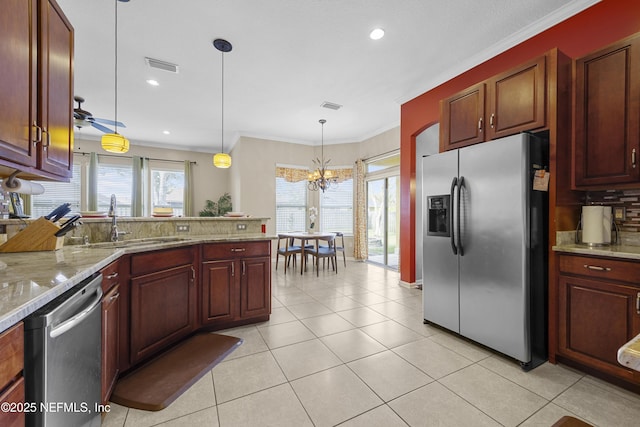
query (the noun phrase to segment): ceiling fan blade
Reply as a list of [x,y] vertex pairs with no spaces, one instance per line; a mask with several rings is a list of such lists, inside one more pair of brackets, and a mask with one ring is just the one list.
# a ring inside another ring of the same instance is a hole
[[118,121],[117,122],[112,120],[97,118],[95,118],[94,116],[93,121],[96,122],[113,126],[123,127],[124,128],[126,127],[122,122]]
[[93,122],[91,122],[91,126],[105,133],[114,133],[114,131],[100,124]]

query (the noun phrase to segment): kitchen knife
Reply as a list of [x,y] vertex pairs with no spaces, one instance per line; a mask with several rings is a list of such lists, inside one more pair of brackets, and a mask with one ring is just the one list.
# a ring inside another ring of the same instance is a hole
[[55,234],[56,237],[61,237],[65,235],[74,228],[78,225],[77,222],[81,217],[81,215],[75,215],[70,218],[67,221],[62,228],[59,229]]
[[64,203],[59,206],[55,208],[52,212],[45,216],[44,218],[51,221],[51,222],[55,222],[60,219],[69,212],[70,212],[70,203]]

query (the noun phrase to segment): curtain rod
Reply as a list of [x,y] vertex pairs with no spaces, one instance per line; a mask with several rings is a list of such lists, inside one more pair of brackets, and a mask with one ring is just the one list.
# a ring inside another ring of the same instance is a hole
[[[126,156],[113,154],[109,154],[95,153],[99,156],[107,157],[124,158],[132,159],[134,157],[132,156]],[[184,160],[174,160],[155,158],[142,157],[140,158],[145,158],[149,160],[158,161],[169,162],[184,163]],[[85,155],[89,155],[92,153],[78,151],[77,152],[73,152],[75,153]],[[197,164],[197,162],[195,161],[190,161],[191,164]]]
[[400,152],[400,149],[395,149],[383,153],[366,158],[360,159],[365,162],[370,161],[376,159],[387,157],[392,154],[395,154]]

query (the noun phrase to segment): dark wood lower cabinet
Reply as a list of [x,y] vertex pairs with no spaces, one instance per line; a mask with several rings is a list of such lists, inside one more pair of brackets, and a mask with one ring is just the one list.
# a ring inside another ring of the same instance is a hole
[[103,298],[102,303],[102,404],[108,403],[109,398],[114,387],[120,370],[119,357],[119,346],[120,338],[119,334],[120,302],[120,292],[119,285],[115,284]]
[[[214,330],[268,320],[271,308],[271,241],[264,240],[245,242],[226,242],[196,245],[126,255],[118,260],[119,283],[116,288],[102,286],[105,293],[103,304],[103,398],[108,398],[113,386],[113,380],[120,373],[128,371],[202,328]],[[111,265],[103,270],[103,277],[113,276],[117,268]]]
[[131,274],[129,296],[130,303],[128,325],[129,362],[132,366],[152,356],[195,331],[197,327],[197,281],[196,262],[198,246],[193,246],[147,252],[131,255],[130,260],[130,270]]
[[270,287],[270,281],[264,279],[270,277],[271,257],[263,257],[249,258],[241,260],[241,265],[242,269],[241,273],[240,286],[241,291],[240,300],[240,317],[244,319],[263,316],[268,316],[270,313],[270,302],[271,298]]
[[216,323],[224,323],[229,322],[238,316],[237,294],[238,290],[235,276],[236,264],[236,260],[216,260],[203,262],[202,267],[203,295],[202,293],[203,322],[207,324]]
[[[21,322],[0,334],[0,401],[4,404],[15,404],[18,409],[25,401],[25,386],[23,374],[24,362],[24,334],[23,323]],[[9,410],[2,410],[0,413],[0,426],[5,427],[23,427],[25,424],[25,411],[17,410],[13,411]]]
[[640,268],[640,264],[600,258],[561,256],[558,286],[558,356],[562,359],[607,375],[618,378],[631,384],[640,385],[640,373],[620,365],[617,361],[617,351],[621,346],[640,333],[640,313],[636,307],[640,298],[640,285],[636,282]]
[[271,246],[269,241],[247,242],[211,244],[203,245],[202,256],[202,324],[211,329],[219,329],[255,321],[268,320],[271,309],[271,283],[270,279],[271,258],[270,254]]
[[195,269],[193,265],[184,265],[131,279],[131,313],[130,326],[131,362],[134,364],[156,353],[160,350],[188,335],[196,329],[196,298]]

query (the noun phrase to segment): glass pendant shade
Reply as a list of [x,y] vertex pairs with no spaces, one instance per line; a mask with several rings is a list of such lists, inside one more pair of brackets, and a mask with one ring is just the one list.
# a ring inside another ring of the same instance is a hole
[[213,158],[213,165],[219,168],[228,168],[232,165],[232,160],[229,154],[223,153],[216,153]]
[[121,135],[117,133],[109,133],[103,135],[101,141],[101,145],[104,150],[108,152],[115,153],[125,153],[129,151],[129,140]]

